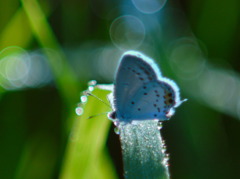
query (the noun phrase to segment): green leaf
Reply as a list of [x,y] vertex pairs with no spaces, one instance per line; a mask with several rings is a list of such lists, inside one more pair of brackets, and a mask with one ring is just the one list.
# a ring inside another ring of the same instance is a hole
[[[106,148],[106,141],[111,121],[107,119],[106,115],[98,115],[104,112],[108,112],[109,110],[108,106],[102,103],[102,102],[91,96],[88,96],[86,104],[82,102],[80,110],[82,108],[84,112],[81,116],[77,118],[73,127],[71,135],[69,138],[68,145],[66,152],[65,159],[60,178],[65,179],[96,178],[94,179],[103,178],[112,179],[116,178],[115,170],[112,166],[111,161],[108,155]],[[106,99],[107,91],[95,89],[92,93],[102,99]],[[88,118],[94,115],[97,115],[96,117]]]

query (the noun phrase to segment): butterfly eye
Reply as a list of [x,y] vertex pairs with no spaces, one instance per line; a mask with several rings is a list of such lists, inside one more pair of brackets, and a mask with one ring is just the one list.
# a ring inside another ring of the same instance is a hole
[[167,101],[171,104],[173,103],[173,100],[171,98]]
[[108,118],[112,119],[116,119],[116,111],[114,111],[108,114]]

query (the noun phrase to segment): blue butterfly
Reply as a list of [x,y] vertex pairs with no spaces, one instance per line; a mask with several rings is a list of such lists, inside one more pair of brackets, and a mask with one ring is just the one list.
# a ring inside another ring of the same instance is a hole
[[116,119],[120,122],[122,121],[128,123],[133,121],[158,119],[159,121],[167,120],[173,115],[175,111],[174,109],[180,105],[184,100],[180,100],[179,89],[173,81],[166,78],[162,77],[161,73],[158,67],[154,61],[148,57],[138,52],[134,51],[129,51],[124,53],[121,59],[116,75],[113,92],[113,104],[114,112],[110,113],[110,118]]

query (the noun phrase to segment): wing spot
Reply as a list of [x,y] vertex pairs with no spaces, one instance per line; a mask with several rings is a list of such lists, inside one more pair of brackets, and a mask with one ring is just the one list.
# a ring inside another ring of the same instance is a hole
[[157,117],[157,114],[154,114],[154,117]]
[[131,67],[128,67],[129,70],[131,70]]
[[168,102],[171,104],[173,103],[173,100],[171,99],[170,98]]
[[141,76],[139,79],[143,81],[144,80]]
[[155,96],[160,97],[160,95],[158,94]]
[[145,89],[148,87],[144,86],[142,87]]
[[133,102],[132,100],[131,104],[135,104],[134,100]]
[[157,110],[158,108],[158,112],[160,112],[160,108],[158,106]]
[[138,107],[138,111],[141,111],[140,107],[139,109]]
[[156,90],[153,92],[158,93],[158,91]]
[[157,107],[157,104],[154,104],[154,107]]
[[131,71],[135,73],[137,71],[133,70]]
[[156,99],[156,103],[157,102],[160,100]]
[[140,75],[140,73],[135,73],[138,75]]
[[147,93],[144,93],[144,95],[147,95]]
[[143,71],[148,75],[150,75],[150,73],[146,70]]
[[152,80],[152,77],[148,77],[149,80]]

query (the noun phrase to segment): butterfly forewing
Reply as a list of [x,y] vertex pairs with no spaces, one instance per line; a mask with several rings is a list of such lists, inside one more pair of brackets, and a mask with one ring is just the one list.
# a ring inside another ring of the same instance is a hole
[[116,77],[115,86],[114,90],[115,102],[115,108],[118,114],[119,115],[126,116],[123,114],[127,113],[126,108],[127,105],[136,94],[138,90],[144,87],[144,84],[147,84],[152,81],[155,81],[157,77],[151,65],[141,58],[133,55],[128,54],[128,55],[123,56]]

